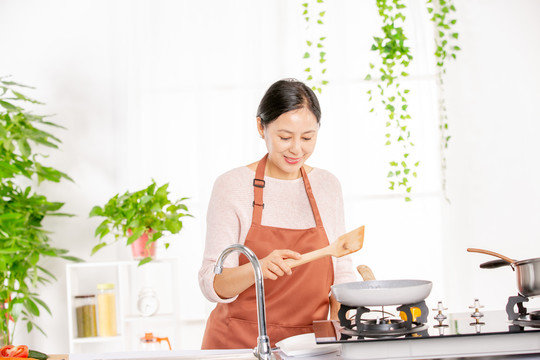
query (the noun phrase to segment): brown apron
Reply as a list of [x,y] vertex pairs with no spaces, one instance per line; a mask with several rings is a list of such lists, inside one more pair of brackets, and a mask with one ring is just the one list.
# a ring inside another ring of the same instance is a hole
[[[329,305],[329,294],[334,275],[331,257],[325,257],[293,269],[293,274],[282,276],[275,280],[266,280],[264,284],[267,324],[267,331],[272,347],[279,341],[285,338],[305,333],[313,332],[312,325],[313,320],[327,320]],[[300,169],[317,227],[306,229],[287,229],[261,225],[263,205],[264,173],[268,154],[258,164],[254,181],[254,201],[252,223],[244,244],[253,251],[260,260],[276,249],[290,249],[302,254],[325,246],[329,244],[305,169]],[[236,300],[230,303],[219,303],[208,318],[202,344],[202,349],[235,349],[252,348],[256,346],[258,332],[255,289],[254,285],[240,294]],[[245,256],[240,255],[239,265],[249,262]]]

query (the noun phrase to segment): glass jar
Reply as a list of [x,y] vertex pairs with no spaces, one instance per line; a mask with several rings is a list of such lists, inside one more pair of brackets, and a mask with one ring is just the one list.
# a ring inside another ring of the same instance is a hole
[[102,283],[97,285],[98,294],[97,295],[98,317],[98,336],[117,336],[116,317],[116,300],[114,284],[110,283]]
[[97,336],[96,315],[95,295],[79,295],[74,297],[74,303],[76,315],[77,323],[77,336],[82,338],[83,337],[90,337]]

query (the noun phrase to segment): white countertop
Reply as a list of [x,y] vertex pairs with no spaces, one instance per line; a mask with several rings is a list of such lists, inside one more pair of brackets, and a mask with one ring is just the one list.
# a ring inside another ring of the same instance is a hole
[[[236,350],[196,350],[174,351],[147,351],[125,352],[97,353],[93,353],[69,354],[69,360],[125,360],[129,359],[142,360],[182,360],[186,359],[195,360],[209,359],[222,360],[251,360],[255,359],[251,349],[240,349]],[[314,356],[305,355],[300,357],[288,357],[281,353],[280,354],[284,360],[294,359],[311,360],[332,360],[341,359],[338,352],[334,353]]]

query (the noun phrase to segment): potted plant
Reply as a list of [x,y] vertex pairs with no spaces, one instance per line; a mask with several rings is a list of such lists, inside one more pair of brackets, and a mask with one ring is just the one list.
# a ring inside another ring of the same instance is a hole
[[[20,89],[29,88],[0,76],[0,245],[0,338],[3,344],[12,344],[14,331],[19,322],[25,322],[28,333],[35,328],[44,333],[33,320],[40,315],[43,309],[51,314],[50,309],[35,290],[40,285],[49,283],[56,279],[52,273],[39,264],[44,257],[57,257],[73,261],[82,261],[66,254],[69,251],[52,246],[48,231],[43,228],[42,221],[49,216],[72,216],[59,212],[64,203],[50,201],[47,197],[36,192],[37,185],[44,181],[59,182],[63,179],[71,180],[68,175],[41,162],[46,155],[42,155],[45,148],[58,148],[60,140],[41,128],[59,126],[45,119],[45,116],[33,114],[22,107],[27,104],[42,104],[22,94]],[[39,152],[34,151],[35,144],[42,146]],[[23,187],[20,183],[29,184]]]
[[[92,250],[92,255],[105,246],[111,244],[103,240],[104,236],[110,233],[114,234],[114,243],[121,238],[127,239],[126,244],[131,246],[135,258],[142,258],[139,262],[139,266],[151,261],[153,256],[152,250],[156,241],[166,233],[175,234],[181,231],[183,226],[182,217],[191,216],[186,205],[182,203],[188,198],[182,198],[174,202],[169,199],[168,183],[158,187],[153,179],[149,186],[141,190],[133,192],[126,191],[123,195],[115,194],[103,207],[94,206],[90,213],[90,217],[98,216],[105,218],[96,229],[95,236],[99,236],[99,242]],[[165,248],[169,248],[169,243],[165,241]]]

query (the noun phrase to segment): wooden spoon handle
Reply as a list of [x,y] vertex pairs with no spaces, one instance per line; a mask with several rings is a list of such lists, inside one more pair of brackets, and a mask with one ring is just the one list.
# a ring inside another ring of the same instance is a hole
[[326,246],[326,247],[309,252],[301,255],[301,259],[285,259],[286,264],[291,268],[299,266],[312,261],[316,260],[325,256],[331,256],[331,245]]
[[357,268],[357,270],[362,277],[364,281],[376,280],[374,275],[371,269],[366,265],[358,265]]
[[515,261],[514,260],[510,258],[495,252],[487,250],[481,249],[472,248],[468,248],[467,251],[470,252],[474,252],[481,253],[494,256],[502,259],[506,261],[511,264]]
[[300,259],[284,259],[287,265],[292,268],[316,260],[325,256],[329,256],[340,257],[357,251],[361,249],[363,245],[364,235],[364,226],[360,227],[340,236],[338,239],[331,244],[325,247],[303,254]]

